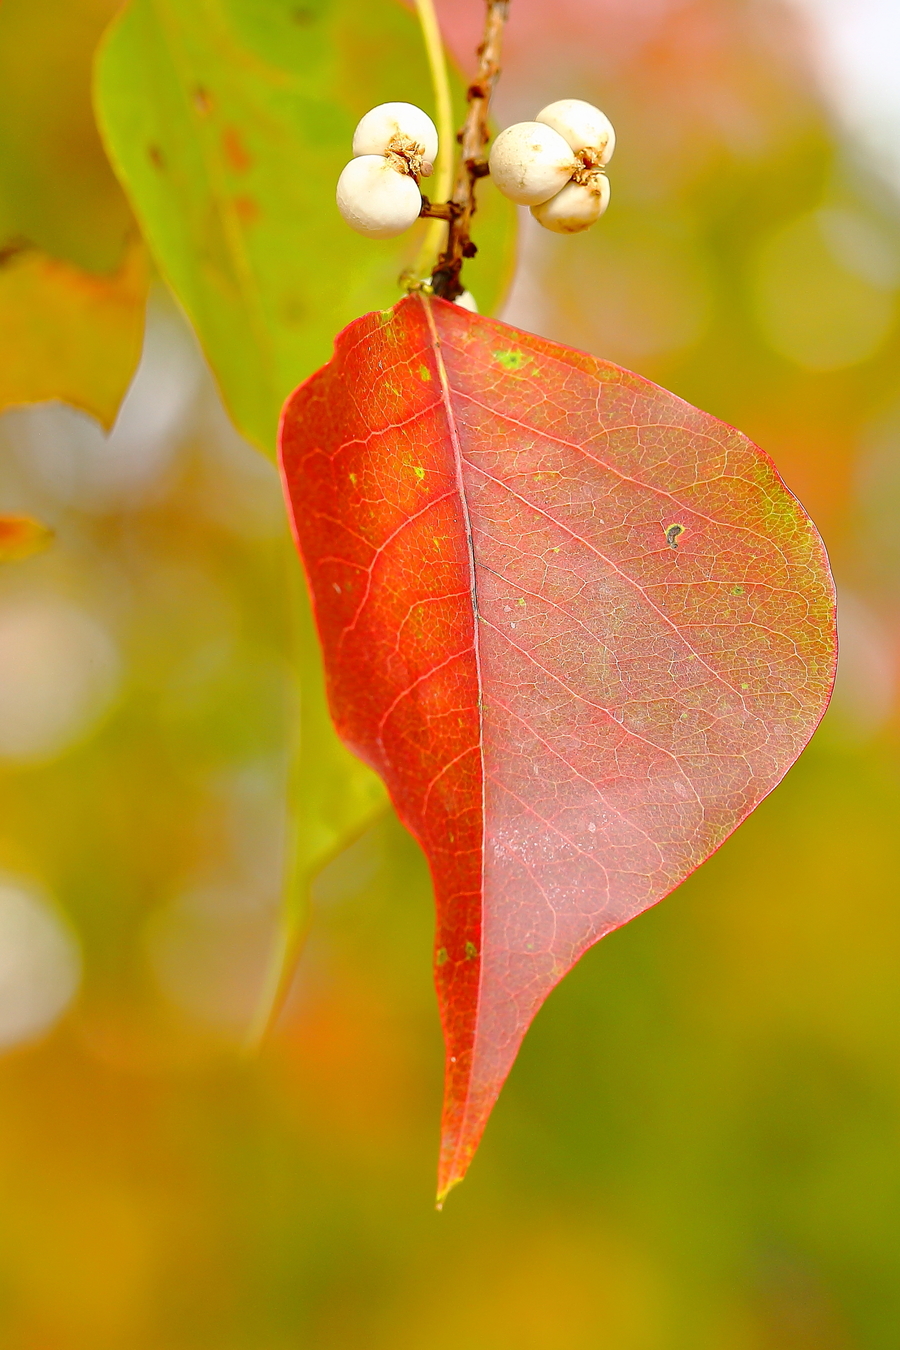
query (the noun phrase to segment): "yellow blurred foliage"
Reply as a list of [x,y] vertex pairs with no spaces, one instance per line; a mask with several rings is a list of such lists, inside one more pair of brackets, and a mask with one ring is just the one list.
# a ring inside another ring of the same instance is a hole
[[111,426],[135,370],[141,349],[148,279],[145,251],[141,243],[133,243],[119,269],[109,275],[99,275],[27,248],[14,254],[0,269],[0,312],[3,322],[0,344],[0,408],[57,398],[96,417],[107,430]]
[[90,91],[93,54],[102,32],[119,7],[117,0],[4,0],[0,8],[0,218],[0,247],[18,239],[93,272],[111,272],[121,263],[134,228],[130,209],[106,159],[93,117]]
[[0,407],[57,398],[95,415],[106,428],[112,424],[139,357],[146,296],[146,274],[131,211],[105,157],[91,107],[91,73],[94,51],[101,34],[118,7],[116,0],[5,0],[0,7],[0,273]]

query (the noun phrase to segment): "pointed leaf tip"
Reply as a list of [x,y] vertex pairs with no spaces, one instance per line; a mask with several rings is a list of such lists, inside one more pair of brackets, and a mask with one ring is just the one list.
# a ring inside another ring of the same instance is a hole
[[525,1032],[545,997],[590,945],[664,897],[710,855],[778,782],[811,736],[827,705],[835,666],[834,594],[822,541],[766,455],[739,433],[631,372],[437,300],[411,294],[390,312],[365,315],[339,335],[331,362],[297,390],[285,407],[280,448],[284,481],[324,649],[331,711],[344,742],[382,775],[399,814],[429,857],[436,898],[435,976],[447,1054],[438,1204],[464,1175]]

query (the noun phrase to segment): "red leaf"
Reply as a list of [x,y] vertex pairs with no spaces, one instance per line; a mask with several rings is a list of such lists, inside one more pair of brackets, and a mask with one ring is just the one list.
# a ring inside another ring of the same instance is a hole
[[462,1178],[529,1023],[549,992],[591,944],[665,896],[707,857],[778,782],[807,742],[827,705],[835,664],[833,589],[822,542],[766,455],[736,431],[631,372],[437,300],[412,295],[387,312],[365,315],[339,335],[333,360],[297,390],[285,406],[280,437],[283,475],[324,649],[332,715],[344,741],[384,778],[400,816],[428,855],[437,898],[436,973],[447,1055],[439,1195]]

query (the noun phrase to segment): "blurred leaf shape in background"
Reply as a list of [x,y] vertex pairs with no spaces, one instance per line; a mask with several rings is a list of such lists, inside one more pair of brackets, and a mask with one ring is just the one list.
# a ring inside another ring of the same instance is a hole
[[48,546],[52,537],[52,532],[44,525],[30,517],[20,516],[0,515],[0,562],[15,561],[26,558]]
[[93,272],[112,272],[120,265],[134,229],[132,214],[104,153],[91,108],[91,68],[96,44],[119,5],[115,0],[5,0],[0,9],[0,176],[0,242],[23,238],[42,251]]
[[[351,232],[339,218],[334,198],[336,179],[349,156],[355,121],[381,100],[404,99],[434,111],[422,40],[416,20],[394,0],[279,0],[262,6],[254,0],[230,0],[213,6],[198,0],[134,0],[113,24],[97,61],[96,101],[101,129],[114,167],[126,189],[157,263],[191,318],[236,424],[257,445],[272,455],[281,405],[298,382],[329,358],[335,333],[362,313],[396,300],[398,275],[415,258],[426,223],[398,240],[374,241]],[[515,208],[488,187],[478,219],[480,260],[473,265],[470,283],[483,310],[496,305],[511,271]]]
[[0,408],[58,399],[94,416],[109,431],[136,369],[142,346],[147,290],[146,256],[142,243],[134,241],[117,270],[109,274],[91,272],[69,262],[29,249],[9,249],[6,259],[0,259],[0,314],[2,318],[0,345]]
[[321,869],[385,810],[388,796],[380,778],[348,749],[338,737],[329,714],[320,648],[304,580],[292,555],[289,578],[292,665],[300,698],[288,788],[290,812],[286,865],[277,930],[260,995],[247,1031],[248,1044],[257,1045],[279,1015],[291,986],[302,941],[310,918],[310,886]]
[[140,351],[147,280],[132,213],[106,159],[93,117],[90,97],[92,56],[99,37],[117,7],[113,0],[5,0],[0,10],[0,290],[0,407],[54,398],[72,403],[110,426],[136,366]]

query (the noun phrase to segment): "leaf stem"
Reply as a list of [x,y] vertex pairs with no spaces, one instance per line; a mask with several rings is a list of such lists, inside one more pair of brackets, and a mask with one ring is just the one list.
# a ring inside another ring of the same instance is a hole
[[[449,197],[453,179],[453,149],[455,139],[451,92],[445,52],[433,0],[414,0],[422,32],[434,93],[439,146],[435,167],[434,194],[437,201],[445,202]],[[434,258],[446,249],[446,226],[441,219],[434,219],[426,233],[414,269],[416,277],[429,272]]]
[[483,152],[490,138],[488,119],[489,104],[500,70],[500,56],[503,32],[509,9],[509,0],[486,0],[485,35],[478,50],[479,63],[475,79],[467,91],[468,106],[466,119],[460,135],[461,155],[451,202],[458,208],[449,225],[447,247],[440,257],[432,281],[434,293],[447,299],[454,300],[463,292],[460,276],[464,258],[474,256],[475,250],[470,237],[472,217],[476,209],[476,187],[478,180],[489,172]]

